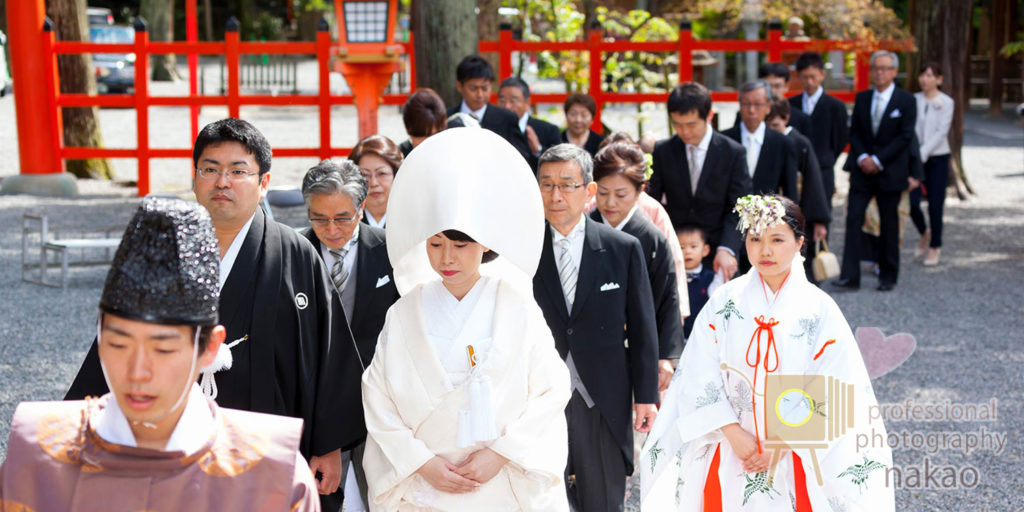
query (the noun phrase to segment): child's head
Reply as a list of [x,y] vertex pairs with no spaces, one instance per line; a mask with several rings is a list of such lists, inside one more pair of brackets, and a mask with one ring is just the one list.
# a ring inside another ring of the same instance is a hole
[[694,270],[700,266],[702,261],[710,252],[710,247],[707,243],[706,233],[699,226],[693,225],[682,225],[676,229],[677,238],[683,253],[685,270]]

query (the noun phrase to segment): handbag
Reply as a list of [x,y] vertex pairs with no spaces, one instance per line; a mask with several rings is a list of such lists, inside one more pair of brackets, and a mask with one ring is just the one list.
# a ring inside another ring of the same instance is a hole
[[817,253],[812,262],[812,270],[815,280],[822,282],[840,276],[840,267],[838,259],[836,255],[828,250],[828,246],[826,241],[823,239],[816,242],[816,251]]

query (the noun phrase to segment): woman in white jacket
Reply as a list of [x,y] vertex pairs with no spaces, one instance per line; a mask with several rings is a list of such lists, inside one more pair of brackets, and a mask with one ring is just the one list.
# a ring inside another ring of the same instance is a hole
[[[925,177],[922,186],[910,192],[910,215],[922,238],[915,252],[916,258],[926,254],[923,265],[933,266],[938,264],[942,242],[943,220],[943,208],[949,173],[950,151],[948,136],[954,113],[954,102],[952,98],[938,90],[942,83],[942,70],[936,62],[927,62],[921,69],[918,79],[922,91],[914,94],[917,104],[916,135],[920,144],[920,157],[924,163]],[[930,231],[927,225],[920,205],[923,194],[927,194],[929,215]]]

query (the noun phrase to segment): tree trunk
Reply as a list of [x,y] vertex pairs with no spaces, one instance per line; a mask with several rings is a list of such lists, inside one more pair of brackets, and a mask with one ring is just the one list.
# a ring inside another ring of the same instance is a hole
[[968,45],[964,42],[970,40],[972,13],[972,3],[959,0],[915,0],[914,33],[918,49],[918,66],[908,69],[908,75],[917,75],[917,69],[922,62],[933,61],[938,62],[943,71],[943,90],[953,98],[955,106],[954,116],[949,136],[951,151],[951,183],[956,186],[958,195],[961,199],[966,199],[968,193],[974,192],[967,179],[961,156],[963,137],[964,114],[968,104],[969,70],[969,56]]
[[1007,16],[1009,12],[1008,0],[994,0],[990,6],[991,36],[991,57],[989,71],[989,116],[998,118],[1002,117],[1002,103],[1004,91],[1003,80],[1006,74],[1006,58],[1001,55],[999,51],[1006,42],[1006,34]]
[[[99,128],[97,107],[62,108],[64,145],[68,147],[104,147],[103,138]],[[86,12],[86,0],[49,0],[47,13],[53,23],[57,40],[74,41],[88,41],[88,22]],[[91,54],[69,55],[58,55],[59,83],[61,93],[96,94],[95,74]],[[66,160],[66,171],[80,178],[113,179],[113,171],[108,159]]]
[[473,3],[462,0],[413,0],[411,9],[416,65],[416,82],[419,87],[428,87],[434,89],[448,106],[458,106],[461,99],[455,87],[455,71],[459,62],[466,56],[478,53],[477,18]]
[[[173,0],[141,0],[139,13],[146,21],[150,39],[154,42],[172,42],[174,37],[173,24]],[[180,79],[176,67],[176,56],[172,54],[154,54],[150,55],[151,77],[153,81],[174,81]]]
[[582,26],[583,33],[581,35],[581,39],[586,40],[589,36],[589,31],[591,27],[597,20],[596,9],[598,5],[597,0],[582,0],[581,6],[584,16],[584,22]]
[[[501,0],[479,0],[476,2],[479,13],[477,17],[478,29],[478,41],[497,40],[499,36],[499,18],[498,9],[501,5]],[[498,53],[486,53],[480,55],[492,65],[498,82],[508,77],[498,76],[499,70],[499,57]]]
[[[211,0],[203,0],[204,23],[207,41],[212,41],[214,40],[212,7]],[[185,0],[190,1],[192,0]]]

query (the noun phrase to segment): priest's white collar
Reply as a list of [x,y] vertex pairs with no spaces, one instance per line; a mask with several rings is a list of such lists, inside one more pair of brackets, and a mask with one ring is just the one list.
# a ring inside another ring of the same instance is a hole
[[219,289],[222,289],[230,273],[234,263],[238,255],[255,216],[255,211],[253,216],[247,221],[232,242],[224,256],[220,261],[219,284]]
[[[178,451],[188,454],[196,452],[206,444],[213,432],[215,424],[209,404],[198,385],[193,383],[191,386],[185,408],[163,451],[171,452]],[[127,419],[113,394],[109,393],[104,397],[106,402],[90,420],[96,433],[107,442],[123,446],[138,447],[137,442]]]

